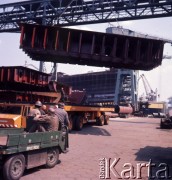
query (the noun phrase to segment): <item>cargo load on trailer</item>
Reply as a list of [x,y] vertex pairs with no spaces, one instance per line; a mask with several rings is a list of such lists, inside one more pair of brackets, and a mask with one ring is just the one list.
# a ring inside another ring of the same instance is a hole
[[4,128],[5,127],[26,128],[30,127],[31,121],[28,121],[28,112],[34,107],[34,103],[39,100],[48,107],[51,105],[56,105],[59,101],[65,102],[65,109],[68,113],[70,122],[70,130],[81,130],[84,124],[88,123],[93,122],[101,126],[109,124],[110,113],[116,113],[120,115],[132,114],[134,108],[130,107],[112,106],[111,107],[95,106],[90,106],[87,102],[87,96],[86,91],[72,91],[72,87],[53,81],[52,82],[49,74],[30,69],[25,67],[19,66],[13,66],[11,67],[0,67],[0,72],[1,76],[0,81],[0,102],[2,102],[0,105],[0,127]]

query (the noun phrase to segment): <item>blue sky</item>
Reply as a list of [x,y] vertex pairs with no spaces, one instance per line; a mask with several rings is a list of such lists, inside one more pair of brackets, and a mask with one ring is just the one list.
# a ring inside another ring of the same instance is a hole
[[[19,65],[23,66],[27,60],[27,64],[32,64],[37,67],[39,67],[39,62],[33,61],[27,56],[25,54],[19,47],[19,42],[20,34],[14,33],[0,33],[0,56],[1,54],[0,62],[0,66],[12,66]],[[130,29],[134,31],[139,32],[172,40],[172,17],[168,18],[163,18],[144,20],[131,21],[123,22],[111,23],[111,25],[116,26],[122,26],[123,28]],[[167,100],[168,97],[172,96],[172,87],[171,83],[172,73],[172,59],[164,59],[162,65],[157,68],[150,71],[140,71],[140,74],[144,73],[154,91],[157,88],[160,95],[160,100]],[[58,71],[64,72],[68,74],[85,73],[89,71],[98,71],[106,69],[104,68],[98,68],[85,66],[73,65],[62,64],[58,64]],[[83,26],[76,27],[79,29],[87,29],[95,31],[105,32],[107,27],[109,27],[108,23],[104,24],[100,24]],[[164,50],[164,54],[172,56],[172,47],[170,44],[166,44]],[[139,94],[145,93],[142,82],[139,82]],[[47,72],[51,72],[52,65],[51,63],[45,63]],[[1,4],[12,2],[18,2],[15,0],[1,0],[0,3]]]

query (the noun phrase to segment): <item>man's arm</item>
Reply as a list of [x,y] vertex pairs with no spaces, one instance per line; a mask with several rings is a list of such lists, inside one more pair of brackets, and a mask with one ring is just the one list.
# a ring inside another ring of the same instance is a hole
[[47,123],[51,120],[50,119],[49,117],[45,115],[40,115],[42,116],[36,116],[34,119],[35,121],[45,123],[43,122]]

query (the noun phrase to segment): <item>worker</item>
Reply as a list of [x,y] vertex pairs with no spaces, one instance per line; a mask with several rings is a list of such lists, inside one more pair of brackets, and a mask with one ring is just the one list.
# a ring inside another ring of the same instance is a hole
[[43,115],[39,115],[34,118],[34,122],[35,122],[29,131],[29,132],[33,132],[37,131],[41,132],[50,131],[57,131],[59,127],[59,121],[56,115],[55,114],[55,109],[52,107],[50,107],[47,112],[49,114]]
[[33,109],[31,109],[28,115],[28,116],[32,116],[35,117],[39,115],[41,115],[40,109],[42,106],[42,105],[41,101],[36,101],[35,106]]
[[58,118],[60,122],[62,127],[67,126],[68,128],[70,124],[68,114],[65,110],[64,107],[65,106],[64,103],[60,102],[62,103],[58,103],[58,108],[55,109],[55,113]]
[[[65,111],[64,106],[65,106],[63,102],[59,103],[58,104],[58,109],[56,106],[55,111],[55,115],[58,117],[59,121],[59,125],[61,126],[61,130],[65,132],[67,132],[69,128],[70,124],[69,117],[68,118],[68,113]],[[69,137],[65,136],[65,151],[64,151],[65,153],[69,151],[68,150],[67,148],[69,147],[68,141],[68,138]],[[67,129],[64,127],[67,126]]]
[[46,115],[47,113],[47,106],[46,105],[42,105],[42,107],[40,109],[41,115]]

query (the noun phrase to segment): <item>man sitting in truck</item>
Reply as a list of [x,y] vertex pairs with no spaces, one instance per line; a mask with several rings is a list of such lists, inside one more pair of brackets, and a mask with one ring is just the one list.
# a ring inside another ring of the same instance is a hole
[[42,105],[42,107],[40,109],[41,115],[46,115],[47,113],[47,106],[46,105]]
[[34,120],[34,124],[33,125],[29,131],[29,132],[33,132],[38,131],[38,132],[53,131],[57,131],[59,127],[59,121],[56,115],[55,116],[55,111],[53,107],[50,107],[48,110],[48,114],[44,115],[40,115],[36,116],[33,120]]
[[36,101],[35,106],[33,109],[31,109],[28,115],[28,116],[32,116],[35,117],[39,115],[41,115],[40,109],[42,106],[42,105],[41,101]]

